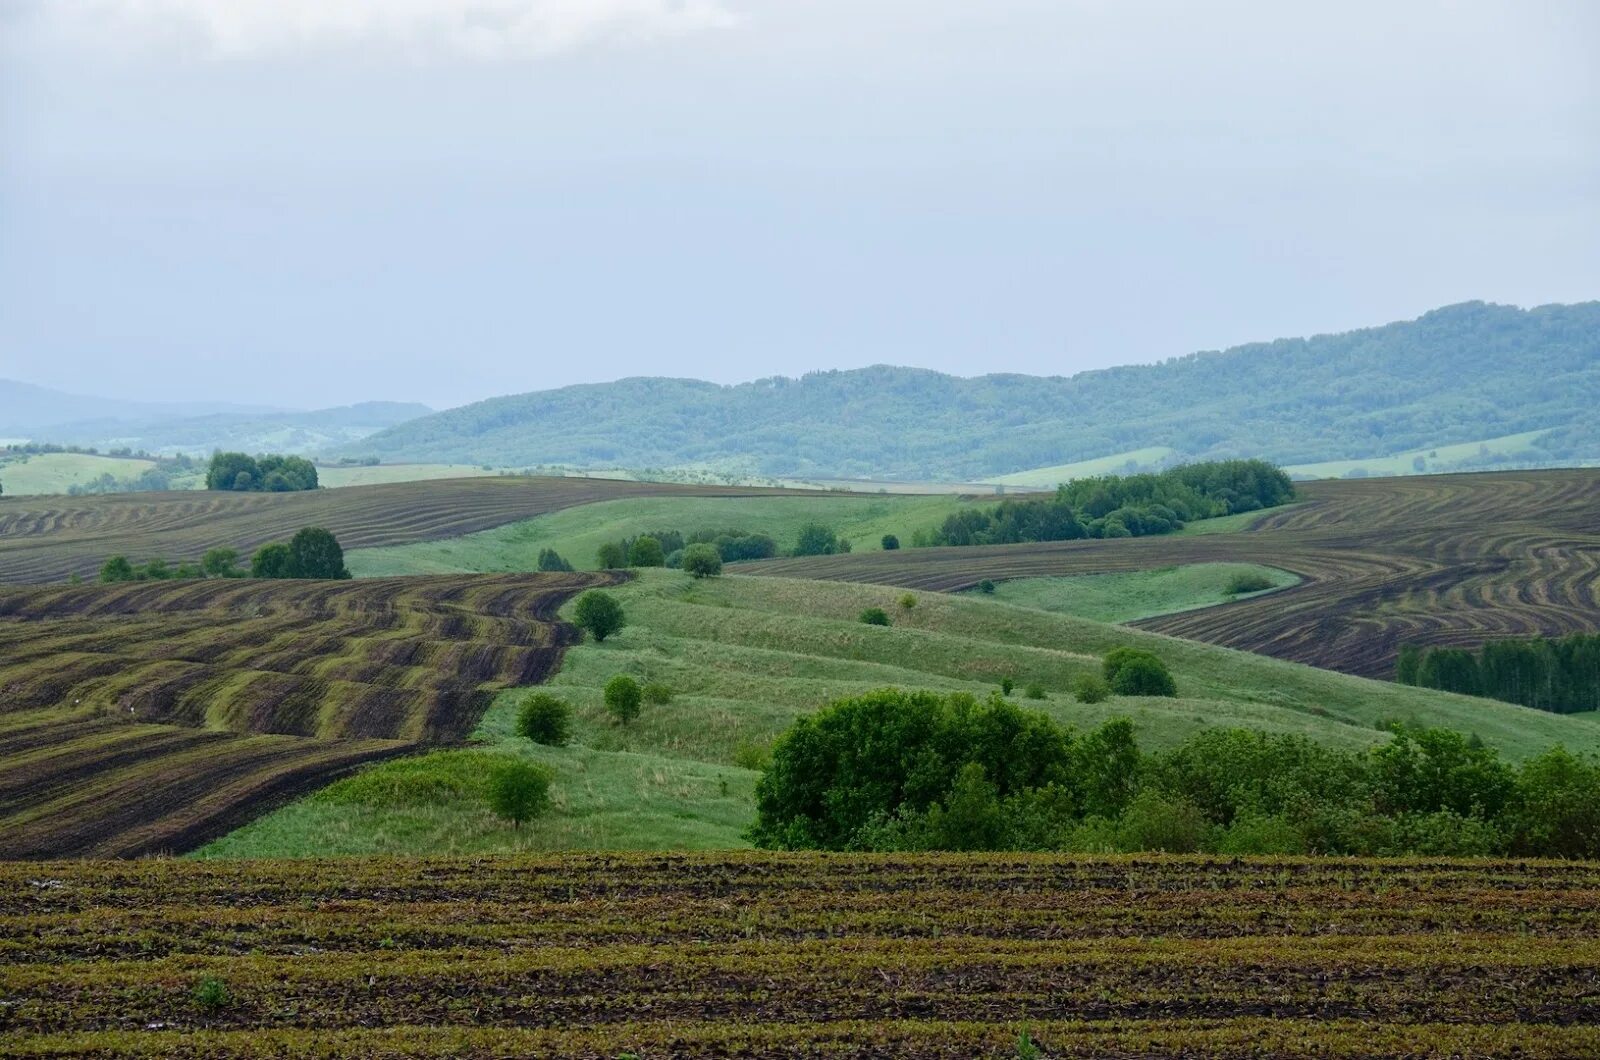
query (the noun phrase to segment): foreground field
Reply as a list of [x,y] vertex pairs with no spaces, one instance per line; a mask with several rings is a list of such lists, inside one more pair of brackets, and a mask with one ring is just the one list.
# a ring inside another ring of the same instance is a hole
[[0,857],[133,854],[191,847],[363,762],[463,739],[471,732],[499,687],[537,683],[552,671],[577,632],[554,619],[561,602],[588,585],[614,583],[617,576],[569,574],[496,578],[321,582],[226,580],[0,590]]
[[1236,603],[1149,619],[1142,628],[1365,676],[1389,677],[1400,643],[1474,647],[1495,637],[1594,631],[1600,607],[1600,471],[1588,469],[1305,483],[1299,487],[1305,502],[1255,518],[1246,532],[944,549],[778,560],[741,566],[747,573],[854,581],[945,591],[968,589],[982,581],[1136,571],[1203,563],[1256,563],[1292,572],[1303,580],[1297,586]]
[[8,1056],[361,1056],[1092,1057],[1574,1057],[1600,1054],[1592,986],[1600,970],[1600,871],[1594,864],[969,856],[629,855],[553,859],[0,865],[0,1026]]
[[[629,626],[600,645],[588,641],[569,650],[549,685],[577,711],[571,746],[543,747],[512,735],[519,693],[500,693],[474,733],[480,748],[379,765],[359,777],[285,807],[205,846],[206,857],[274,857],[596,849],[725,849],[742,845],[754,815],[755,770],[773,739],[798,717],[831,700],[888,686],[988,696],[1003,677],[1037,687],[1043,698],[1018,700],[1080,730],[1117,716],[1132,719],[1142,747],[1169,748],[1209,727],[1234,726],[1307,736],[1330,746],[1361,750],[1389,739],[1379,724],[1392,721],[1471,732],[1517,761],[1561,743],[1574,750],[1600,750],[1600,726],[1587,719],[1358,678],[975,597],[920,594],[911,610],[900,606],[901,591],[872,586],[729,576],[700,582],[670,571],[646,571],[614,591],[628,613]],[[552,813],[515,831],[488,812],[476,754],[523,756],[555,771]],[[1155,649],[1171,666],[1179,685],[1179,698],[1112,697],[1100,704],[1080,704],[1067,692],[1075,675],[1098,670],[1103,654],[1121,645]],[[602,687],[619,672],[664,685],[674,693],[670,704],[648,705],[635,723],[619,727],[603,708]],[[869,605],[894,612],[894,627],[864,626],[856,616]]]
[[208,549],[225,545],[246,553],[267,541],[285,540],[303,526],[322,526],[334,532],[346,549],[367,548],[454,537],[593,502],[651,496],[771,497],[789,492],[740,487],[696,486],[594,479],[485,477],[385,484],[297,493],[237,493],[209,492],[119,494],[80,498],[0,498],[0,582],[46,582],[93,576],[108,556],[120,553],[135,561],[155,558],[196,560]]

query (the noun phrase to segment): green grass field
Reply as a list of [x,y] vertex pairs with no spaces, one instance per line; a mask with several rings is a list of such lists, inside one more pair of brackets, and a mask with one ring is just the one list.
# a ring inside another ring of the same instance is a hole
[[397,482],[428,481],[439,479],[477,477],[500,474],[498,470],[487,470],[477,465],[443,464],[390,464],[366,466],[321,466],[317,468],[319,485],[328,488],[336,488]]
[[65,494],[73,485],[87,485],[106,473],[118,479],[133,479],[154,466],[154,461],[132,458],[121,458],[75,453],[45,453],[24,457],[8,457],[0,461],[0,487],[6,496]]
[[1153,446],[1067,464],[1031,469],[995,477],[988,480],[998,484],[1042,488],[1050,488],[1072,479],[1102,475],[1126,473],[1130,467],[1140,470],[1151,470],[1159,466],[1161,462],[1175,455],[1177,450],[1164,446]]
[[[1357,470],[1365,471],[1369,475],[1409,475],[1453,470],[1461,462],[1475,457],[1502,455],[1512,459],[1526,451],[1533,440],[1547,433],[1547,429],[1533,431],[1477,441],[1425,448],[1384,457],[1339,460],[1288,466],[1283,469],[1292,475],[1311,478],[1342,478]],[[1416,465],[1420,458],[1422,467]]]
[[[753,813],[753,789],[763,750],[794,718],[833,699],[889,685],[987,695],[1003,677],[1045,688],[1045,700],[1020,700],[1064,723],[1087,728],[1116,715],[1130,717],[1145,747],[1172,746],[1208,726],[1240,726],[1302,734],[1340,747],[1368,747],[1386,738],[1377,726],[1384,720],[1467,729],[1519,760],[1559,742],[1575,749],[1600,749],[1600,725],[1587,716],[1565,716],[1368,680],[982,598],[920,593],[909,611],[900,605],[904,592],[874,586],[732,576],[699,582],[675,572],[649,571],[615,592],[627,608],[629,627],[604,643],[571,649],[551,688],[575,706],[574,743],[561,749],[539,747],[511,735],[520,692],[499,695],[477,729],[478,748],[382,765],[261,819],[199,851],[202,857],[639,848],[724,848],[737,845]],[[1119,645],[1149,646],[1167,660],[1177,678],[1181,699],[1120,698],[1092,706],[1078,704],[1065,692],[1075,674],[1097,669],[1105,652]],[[554,812],[517,832],[490,816],[481,799],[486,754],[531,758],[555,769]],[[604,713],[601,686],[618,672],[665,684],[675,692],[670,705],[646,705],[639,720],[623,729]],[[891,629],[864,625],[856,617],[867,606],[882,606],[895,617]]]
[[861,551],[879,549],[882,535],[894,533],[907,545],[916,529],[933,529],[951,512],[972,502],[956,496],[905,496],[865,494],[856,496],[725,498],[677,497],[638,498],[585,505],[457,538],[385,548],[353,550],[346,554],[348,567],[358,577],[429,573],[510,572],[534,569],[539,550],[552,547],[578,569],[594,569],[598,547],[603,543],[654,530],[738,529],[768,533],[784,548],[792,546],[801,526],[813,521],[830,525]]
[[1272,581],[1274,590],[1298,583],[1299,578],[1288,572],[1253,564],[1229,563],[1208,563],[1163,568],[1147,571],[1061,577],[1017,579],[998,583],[992,596],[994,600],[1110,623],[1123,623],[1263,595],[1259,592],[1229,596],[1226,591],[1231,578],[1237,575],[1258,575]]

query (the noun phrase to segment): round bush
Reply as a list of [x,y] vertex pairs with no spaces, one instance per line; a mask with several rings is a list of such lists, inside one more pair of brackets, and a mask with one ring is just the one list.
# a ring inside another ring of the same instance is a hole
[[1171,697],[1177,695],[1175,682],[1163,663],[1153,655],[1128,661],[1119,667],[1110,682],[1111,689],[1119,695],[1132,696],[1158,696]]
[[722,573],[723,560],[716,546],[707,542],[688,545],[683,551],[681,562],[682,569],[696,578],[715,577]]
[[551,746],[565,745],[570,737],[572,710],[566,702],[548,693],[536,691],[525,698],[519,710],[516,728],[517,734],[538,743]]
[[489,805],[496,815],[512,822],[514,827],[519,828],[522,823],[543,813],[549,804],[549,789],[553,776],[549,770],[526,762],[511,760],[494,772],[489,782]]
[[610,679],[605,686],[603,694],[607,711],[621,724],[626,725],[638,717],[643,696],[642,689],[636,680],[626,674],[618,674]]
[[882,608],[872,607],[864,610],[860,613],[859,620],[865,624],[879,626],[890,626],[891,622],[887,613]]
[[574,616],[577,625],[589,632],[597,642],[603,642],[607,637],[623,628],[625,619],[622,607],[611,595],[600,590],[588,590],[579,597],[575,605]]
[[1100,676],[1084,672],[1075,678],[1072,685],[1072,694],[1078,703],[1093,704],[1103,702],[1111,695],[1110,685]]

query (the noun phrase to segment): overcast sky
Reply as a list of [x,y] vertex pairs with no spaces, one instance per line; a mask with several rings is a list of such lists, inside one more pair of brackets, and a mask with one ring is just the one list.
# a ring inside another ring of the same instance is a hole
[[969,374],[997,371],[1063,374],[1261,339],[1378,324],[1470,298],[1528,305],[1600,296],[1600,3],[1571,2],[967,0],[0,0],[0,375],[82,392],[323,406],[373,398],[421,400],[442,407],[488,396],[644,373],[728,381],[883,362]]

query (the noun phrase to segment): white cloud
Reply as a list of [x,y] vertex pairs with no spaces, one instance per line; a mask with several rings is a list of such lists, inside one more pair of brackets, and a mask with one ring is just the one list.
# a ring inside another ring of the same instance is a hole
[[720,0],[48,0],[33,6],[33,14],[51,28],[77,40],[121,50],[176,46],[213,58],[250,58],[323,50],[379,48],[420,58],[453,57],[499,60],[545,56],[600,42],[627,42],[677,36],[730,26],[737,18]]

